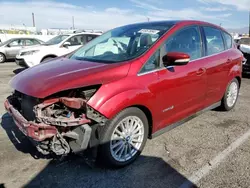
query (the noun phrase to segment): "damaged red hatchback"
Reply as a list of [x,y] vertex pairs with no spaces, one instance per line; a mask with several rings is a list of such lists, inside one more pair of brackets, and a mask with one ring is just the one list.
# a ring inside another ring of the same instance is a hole
[[77,153],[90,148],[98,148],[98,157],[106,163],[115,166],[124,166],[135,160],[142,150],[147,139],[156,136],[181,124],[205,110],[212,109],[220,106],[223,110],[230,110],[235,106],[238,96],[241,80],[242,62],[243,56],[233,43],[232,37],[222,28],[205,22],[195,21],[163,21],[134,24],[117,28],[109,31],[68,56],[55,59],[49,62],[28,69],[15,76],[11,81],[11,85],[15,91],[5,102],[5,107],[12,116],[15,122],[20,129],[36,146],[41,153],[48,154],[64,155],[73,152]]

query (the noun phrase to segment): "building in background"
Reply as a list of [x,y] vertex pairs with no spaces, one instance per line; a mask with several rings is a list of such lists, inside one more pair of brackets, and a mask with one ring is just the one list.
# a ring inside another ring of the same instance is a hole
[[0,25],[0,33],[3,34],[36,34],[37,32],[37,28],[35,27],[31,27],[27,26],[24,24],[22,25]]

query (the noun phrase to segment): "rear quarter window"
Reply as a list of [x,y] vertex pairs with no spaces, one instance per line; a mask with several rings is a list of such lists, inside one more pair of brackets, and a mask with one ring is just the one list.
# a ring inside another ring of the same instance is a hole
[[223,32],[223,34],[224,36],[226,49],[228,49],[232,48],[232,39],[231,35],[227,34],[229,33]]

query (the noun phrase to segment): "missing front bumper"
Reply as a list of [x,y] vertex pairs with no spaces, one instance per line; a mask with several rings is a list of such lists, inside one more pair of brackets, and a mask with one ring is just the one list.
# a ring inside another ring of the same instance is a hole
[[[6,100],[4,104],[5,108],[12,117],[15,123],[23,134],[30,138],[33,144],[37,147],[38,151],[45,155],[51,154],[62,155],[68,154],[71,151],[75,152],[79,152],[87,149],[90,140],[92,128],[86,123],[90,123],[90,120],[86,119],[85,116],[77,119],[69,119],[68,123],[65,119],[62,119],[62,123],[57,123],[61,121],[53,121],[52,122],[53,118],[46,119],[38,109],[38,114],[36,113],[40,119],[40,124],[33,121],[28,121],[11,103],[11,98]],[[76,107],[73,101],[67,105],[72,105]],[[48,102],[39,105],[48,105]],[[66,103],[70,102],[70,100],[63,101]],[[50,122],[48,124],[44,123],[44,121]]]
[[36,123],[27,121],[20,113],[20,112],[13,107],[7,99],[4,104],[5,108],[10,115],[12,116],[15,123],[23,134],[35,140],[36,141],[42,141],[48,138],[50,138],[57,134],[57,130],[56,127],[52,126],[42,123]]

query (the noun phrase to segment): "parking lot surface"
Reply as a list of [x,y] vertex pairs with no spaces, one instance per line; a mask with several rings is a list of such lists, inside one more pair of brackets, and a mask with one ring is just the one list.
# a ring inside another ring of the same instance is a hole
[[209,111],[175,129],[147,142],[146,146],[141,156],[131,165],[122,169],[112,170],[104,169],[100,167],[91,167],[87,165],[84,159],[78,156],[70,156],[63,160],[54,160],[42,158],[38,155],[35,149],[16,127],[11,118],[5,112],[3,105],[5,98],[11,93],[11,89],[8,85],[9,80],[16,74],[23,70],[11,62],[0,64],[0,113],[1,117],[0,136],[0,187],[71,187],[106,188],[145,187],[149,188],[154,187],[160,188],[175,187],[226,187],[231,188],[235,187],[250,188],[250,78],[243,78],[238,102],[236,106],[232,111],[228,112]]

